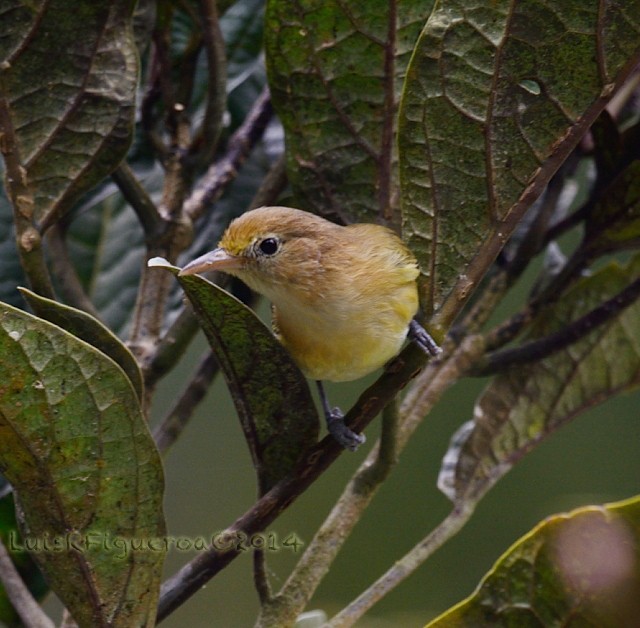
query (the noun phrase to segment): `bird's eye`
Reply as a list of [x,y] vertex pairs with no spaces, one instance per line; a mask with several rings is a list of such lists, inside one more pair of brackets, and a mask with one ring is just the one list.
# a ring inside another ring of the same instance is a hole
[[274,255],[278,250],[279,246],[279,242],[276,238],[272,237],[268,237],[263,240],[259,243],[258,247],[262,253],[268,256]]

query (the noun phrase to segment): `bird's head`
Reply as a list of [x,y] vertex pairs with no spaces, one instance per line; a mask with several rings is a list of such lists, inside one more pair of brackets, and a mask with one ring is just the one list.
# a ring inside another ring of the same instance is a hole
[[181,270],[181,275],[189,275],[214,270],[222,271],[238,277],[255,290],[277,302],[282,293],[294,291],[317,293],[323,272],[323,255],[331,247],[342,228],[312,214],[300,210],[284,207],[264,207],[247,212],[233,221],[222,237],[216,249],[199,257],[188,264]]

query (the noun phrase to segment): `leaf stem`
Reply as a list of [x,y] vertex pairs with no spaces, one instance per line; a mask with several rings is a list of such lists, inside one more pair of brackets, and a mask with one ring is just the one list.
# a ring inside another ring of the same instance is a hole
[[195,375],[190,380],[188,384],[160,424],[153,430],[153,437],[160,452],[165,453],[168,449],[178,438],[188,423],[197,405],[202,401],[219,369],[218,365],[212,353],[207,351],[197,367]]
[[75,268],[70,258],[66,244],[64,230],[59,222],[51,225],[47,232],[47,242],[50,254],[51,270],[65,302],[90,314],[95,318],[100,319],[100,316],[93,303],[86,293],[81,283]]
[[163,230],[164,222],[155,204],[150,197],[147,192],[135,176],[126,162],[122,162],[118,168],[111,175],[114,181],[125,199],[134,210],[143,228],[147,239],[151,239]]

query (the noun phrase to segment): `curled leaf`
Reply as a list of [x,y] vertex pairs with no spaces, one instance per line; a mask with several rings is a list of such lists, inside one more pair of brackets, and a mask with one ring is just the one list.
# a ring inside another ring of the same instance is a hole
[[39,317],[49,321],[88,343],[108,356],[118,364],[128,376],[140,401],[143,399],[143,379],[137,362],[129,350],[113,332],[92,316],[84,312],[36,294],[25,288],[18,288],[34,311]]

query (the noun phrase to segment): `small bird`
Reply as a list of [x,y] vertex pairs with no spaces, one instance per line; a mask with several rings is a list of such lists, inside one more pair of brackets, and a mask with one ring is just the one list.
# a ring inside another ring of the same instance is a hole
[[274,333],[306,376],[316,380],[329,431],[343,447],[354,450],[364,441],[364,436],[355,433],[346,426],[339,408],[331,409],[322,385],[323,380],[340,382],[358,379],[375,370],[397,355],[409,334],[431,356],[441,351],[431,337],[414,319],[419,307],[416,279],[419,273],[416,259],[397,235],[385,227],[373,224],[338,225],[308,212],[286,207],[262,207],[245,213],[231,223],[222,237],[216,249],[188,263],[179,273],[186,276],[215,269],[238,277],[251,288],[271,300]]

